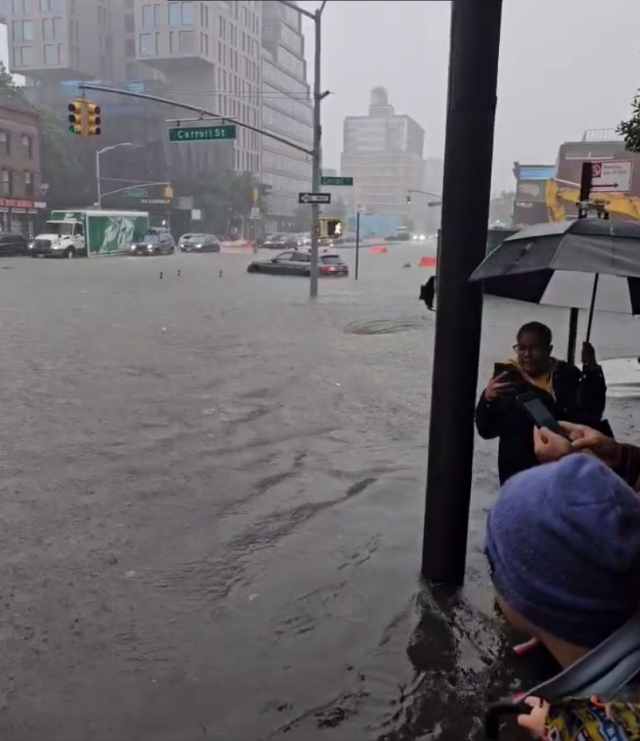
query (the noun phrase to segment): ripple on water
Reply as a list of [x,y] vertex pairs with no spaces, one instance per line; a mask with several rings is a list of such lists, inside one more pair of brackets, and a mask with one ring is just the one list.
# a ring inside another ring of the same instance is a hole
[[410,317],[382,318],[378,319],[361,320],[349,323],[344,330],[347,334],[358,335],[376,335],[391,334],[418,329],[424,329],[426,324],[426,319],[414,316]]

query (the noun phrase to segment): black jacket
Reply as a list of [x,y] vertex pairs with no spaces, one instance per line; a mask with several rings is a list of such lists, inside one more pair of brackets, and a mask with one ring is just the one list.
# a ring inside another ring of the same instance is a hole
[[[600,366],[581,371],[573,365],[560,361],[552,377],[552,384],[555,397],[536,387],[525,384],[517,393],[529,390],[537,393],[556,419],[589,425],[612,437],[610,426],[602,418],[606,403],[606,383]],[[533,447],[533,423],[513,396],[491,402],[487,401],[483,392],[477,405],[475,418],[478,434],[485,440],[499,438],[498,465],[500,484],[517,473],[537,465]]]

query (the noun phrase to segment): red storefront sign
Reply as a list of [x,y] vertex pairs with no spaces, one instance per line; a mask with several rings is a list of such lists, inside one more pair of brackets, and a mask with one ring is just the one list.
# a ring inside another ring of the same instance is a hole
[[0,198],[0,208],[36,209],[42,209],[46,208],[46,203],[26,199],[22,199]]

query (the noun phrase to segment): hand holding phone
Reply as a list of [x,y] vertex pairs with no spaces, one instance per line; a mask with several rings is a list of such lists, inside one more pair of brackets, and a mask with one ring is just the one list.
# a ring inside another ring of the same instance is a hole
[[517,400],[537,428],[545,428],[558,435],[569,440],[569,435],[561,426],[541,399],[534,393],[526,393],[517,396]]

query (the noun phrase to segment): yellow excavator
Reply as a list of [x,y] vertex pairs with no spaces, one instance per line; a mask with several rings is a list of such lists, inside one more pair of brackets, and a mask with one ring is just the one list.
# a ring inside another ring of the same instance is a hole
[[[576,184],[568,183],[555,179],[549,179],[546,184],[545,197],[550,222],[557,222],[567,218],[567,205],[576,206],[579,200],[579,189]],[[612,219],[622,219],[640,221],[640,198],[620,193],[609,193],[591,199],[593,205],[601,207],[609,213]]]

